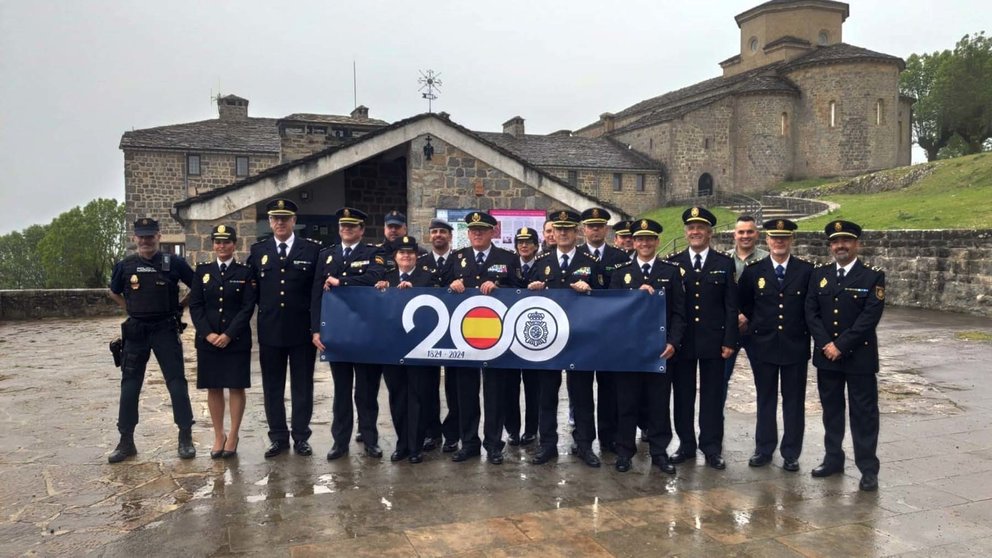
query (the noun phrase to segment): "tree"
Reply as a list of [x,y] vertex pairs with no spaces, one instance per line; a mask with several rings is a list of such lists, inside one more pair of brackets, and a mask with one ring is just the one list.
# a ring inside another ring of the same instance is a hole
[[38,244],[38,250],[46,278],[45,286],[49,288],[99,288],[107,285],[114,263],[123,257],[126,239],[126,229],[124,219],[124,205],[112,199],[98,199],[92,201],[82,208],[76,207],[56,217],[48,227],[44,236]]
[[906,60],[906,69],[900,76],[900,88],[902,93],[918,99],[914,105],[912,127],[917,144],[926,151],[928,162],[937,159],[939,151],[946,146],[954,134],[947,123],[943,101],[937,86],[937,77],[941,68],[951,55],[950,51],[946,51],[920,55],[913,54]]
[[38,244],[47,232],[47,226],[41,225],[33,225],[20,232],[16,231],[0,237],[0,289],[22,289],[43,288],[45,284],[45,276],[43,267],[40,263],[40,259],[37,248]]

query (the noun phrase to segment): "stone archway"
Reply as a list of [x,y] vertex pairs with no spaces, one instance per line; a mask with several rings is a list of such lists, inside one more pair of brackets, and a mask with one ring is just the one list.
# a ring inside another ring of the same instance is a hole
[[697,196],[709,196],[713,195],[713,177],[708,173],[704,173],[698,178],[697,192]]

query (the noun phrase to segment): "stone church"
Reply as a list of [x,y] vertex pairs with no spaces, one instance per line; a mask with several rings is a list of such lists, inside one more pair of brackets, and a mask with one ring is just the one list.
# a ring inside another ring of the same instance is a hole
[[125,132],[119,145],[125,156],[125,198],[129,223],[142,214],[161,220],[165,248],[196,258],[209,249],[208,230],[218,222],[238,225],[241,250],[268,229],[263,207],[273,197],[290,197],[299,203],[298,233],[328,242],[337,240],[333,211],[342,205],[358,207],[371,215],[366,239],[381,238],[383,214],[397,208],[409,215],[411,234],[423,238],[423,227],[438,209],[530,209],[607,207],[619,217],[637,215],[656,207],[700,196],[755,192],[784,179],[857,174],[910,163],[911,99],[899,96],[898,77],[905,65],[900,58],[842,43],[842,26],[849,14],[849,5],[829,0],[770,0],[738,15],[740,52],[720,63],[724,75],[599,116],[597,121],[575,131],[563,130],[545,135],[525,134],[524,119],[516,115],[503,124],[501,132],[475,132],[458,125],[446,114],[425,114],[392,123],[370,118],[368,108],[359,106],[349,116],[295,113],[279,119],[248,116],[248,100],[231,94],[217,99],[218,119]]

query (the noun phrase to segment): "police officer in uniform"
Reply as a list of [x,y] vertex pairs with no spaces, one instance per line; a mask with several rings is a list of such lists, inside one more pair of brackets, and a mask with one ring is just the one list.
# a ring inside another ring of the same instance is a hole
[[[385,270],[384,261],[380,247],[362,242],[367,216],[363,211],[344,206],[336,211],[341,242],[322,250],[317,259],[318,267],[313,279],[310,313],[313,345],[322,352],[327,350],[320,338],[321,305],[324,291],[346,287],[372,287],[381,279]],[[331,429],[333,444],[326,456],[328,460],[335,460],[348,454],[356,407],[358,416],[358,429],[365,446],[365,455],[379,459],[383,455],[378,443],[378,395],[382,371],[381,365],[344,362],[330,362],[334,391]],[[354,389],[354,408],[351,402]]]
[[[528,290],[559,289],[570,288],[580,293],[589,293],[594,289],[604,288],[605,281],[602,264],[590,255],[576,248],[577,227],[581,218],[578,213],[568,210],[550,212],[554,222],[556,245],[555,250],[538,257]],[[596,430],[593,391],[593,371],[571,371],[567,371],[568,392],[574,406],[575,425],[572,452],[590,467],[600,467],[600,458],[592,451],[592,444],[596,437]],[[561,376],[553,371],[541,371],[539,427],[540,437],[538,450],[531,460],[532,464],[542,464],[557,456],[557,410]]]
[[[436,398],[438,385],[430,380],[436,367],[404,365],[383,365],[383,376],[388,390],[390,411],[397,438],[397,446],[390,459],[394,462],[407,459],[412,463],[423,462],[423,443],[430,418],[428,413],[429,407],[424,403],[430,399],[432,389]],[[403,236],[393,241],[395,266],[391,271],[386,272],[383,279],[376,283],[376,288],[383,290],[389,288],[438,287],[440,279],[435,268],[419,264],[417,256],[419,250],[416,240],[409,236]]]
[[[198,264],[189,304],[191,318],[196,330],[197,368],[197,389],[207,389],[207,400],[214,432],[214,443],[210,456],[215,459],[235,456],[238,447],[240,427],[246,404],[245,389],[250,387],[251,334],[250,323],[257,299],[257,288],[254,271],[234,258],[237,240],[236,229],[228,225],[216,225],[212,232],[215,260]],[[230,391],[231,428],[229,436],[224,431],[225,387]]]
[[814,265],[790,254],[797,223],[787,219],[768,220],[763,224],[770,255],[755,261],[743,269],[739,280],[740,310],[746,320],[747,333],[751,338],[748,350],[756,390],[757,404],[757,419],[755,431],[755,451],[748,463],[754,468],[770,463],[778,442],[778,432],[776,419],[779,383],[781,387],[784,430],[780,450],[784,461],[783,468],[791,473],[798,470],[804,432],[804,410],[808,363],[810,356],[810,336],[805,317],[805,303],[809,280]]
[[[606,209],[595,207],[581,212],[581,220],[585,242],[577,248],[601,263],[606,289],[610,286],[609,282],[612,272],[617,268],[630,262],[629,254],[606,243],[607,225],[612,216]],[[609,372],[604,373],[597,371],[595,375],[597,387],[597,425],[601,451],[614,452],[617,424],[616,392],[613,382],[613,374]]]
[[825,231],[834,262],[813,269],[806,301],[806,320],[813,338],[813,363],[817,370],[818,389],[823,412],[825,456],[821,464],[812,470],[812,477],[826,477],[843,471],[845,458],[842,446],[845,428],[845,388],[850,409],[851,429],[856,464],[862,475],[859,486],[863,491],[876,491],[878,486],[879,461],[876,454],[879,426],[878,396],[876,375],[879,369],[878,344],[876,330],[884,308],[885,280],[884,271],[863,264],[858,258],[862,228],[853,222],[838,220],[827,224]]
[[[443,439],[448,440],[443,445],[443,452],[452,452],[458,450],[458,441],[457,396],[454,385],[450,380],[454,376],[445,374],[445,391],[448,413],[443,424],[440,419],[440,367],[429,367],[427,395],[423,403],[427,413],[426,436],[423,445],[423,451],[432,451],[442,445]],[[436,269],[439,276],[444,276],[446,266],[452,261],[451,245],[453,229],[452,225],[444,220],[436,218],[431,220],[428,230],[432,250],[418,257],[418,265]]]
[[194,459],[196,452],[193,444],[191,428],[194,422],[185,375],[179,329],[179,316],[182,312],[178,285],[180,281],[191,287],[194,280],[194,271],[181,257],[159,252],[160,231],[158,222],[149,218],[141,218],[134,222],[134,237],[138,252],[115,264],[110,283],[110,297],[127,311],[128,317],[121,327],[123,344],[121,390],[117,427],[120,434],[119,444],[108,457],[109,463],[117,463],[137,454],[133,433],[138,421],[138,402],[150,353],[154,353],[163,374],[172,404],[174,421],[179,428],[178,454],[181,459]]
[[627,254],[629,258],[633,258],[634,253],[633,242],[633,238],[631,232],[632,221],[628,220],[617,221],[612,227],[614,232],[614,246]]
[[[517,287],[519,261],[515,254],[492,245],[492,239],[497,220],[486,212],[475,211],[465,216],[471,246],[455,251],[455,261],[447,268],[443,283],[448,285],[454,293],[462,293],[471,288],[478,288],[481,294],[487,295],[499,287]],[[481,454],[478,432],[480,419],[479,400],[480,368],[460,367],[446,367],[446,374],[455,375],[459,415],[459,437],[462,447],[452,455],[452,461],[460,462]],[[505,419],[505,385],[512,371],[496,368],[486,368],[483,374],[483,393],[485,416],[483,444],[486,448],[488,462],[495,465],[502,464],[504,443],[502,437]]]
[[[315,350],[311,342],[310,317],[310,291],[320,247],[318,243],[295,235],[297,205],[290,200],[277,199],[268,203],[266,208],[273,237],[253,244],[250,249],[249,264],[257,273],[258,301],[257,331],[265,407],[270,444],[264,455],[269,458],[288,451],[291,437],[296,455],[307,456],[312,455],[310,422],[313,408],[313,379]],[[287,361],[289,366],[290,388],[292,409],[290,429],[286,425],[285,394]]]
[[[510,371],[507,383],[506,400],[507,406],[505,428],[508,435],[508,443],[512,446],[526,446],[534,442],[537,437],[539,405],[540,371],[522,369]],[[540,244],[537,230],[527,227],[523,227],[515,233],[515,244],[519,261],[519,284],[525,285],[530,282]],[[521,379],[523,383],[525,405],[524,410],[523,433],[521,436],[521,422],[520,391]]]
[[[630,471],[632,458],[636,453],[635,432],[640,422],[645,428],[652,463],[664,472],[674,474],[676,469],[668,460],[667,448],[672,438],[670,407],[671,371],[667,369],[664,373],[652,372],[614,372],[618,413],[615,469],[620,472]],[[635,259],[614,270],[609,282],[611,289],[641,290],[652,296],[660,290],[666,301],[666,346],[661,349],[660,358],[671,360],[679,349],[685,329],[685,294],[679,266],[656,256],[663,225],[649,219],[634,220],[631,225],[636,253]],[[627,324],[627,329],[636,331],[639,324]]]
[[676,464],[695,458],[696,442],[693,422],[696,388],[696,371],[698,365],[700,406],[699,415],[699,448],[705,456],[707,465],[719,471],[727,467],[721,453],[724,429],[723,406],[724,361],[732,355],[738,342],[738,293],[734,275],[735,268],[731,258],[711,248],[710,243],[717,218],[705,207],[693,207],[685,210],[682,216],[688,248],[667,258],[681,266],[686,293],[687,307],[687,327],[682,348],[675,356],[673,382],[675,428],[681,444],[669,460]]

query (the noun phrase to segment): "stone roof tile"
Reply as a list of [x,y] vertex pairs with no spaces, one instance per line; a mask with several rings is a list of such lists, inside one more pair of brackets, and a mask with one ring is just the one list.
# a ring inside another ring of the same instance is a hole
[[228,120],[218,119],[157,127],[130,131],[123,134],[120,144],[120,149],[137,148],[148,148],[182,150],[195,150],[256,153],[279,153],[281,143],[275,119],[247,117],[249,118]]
[[835,44],[821,47],[790,61],[779,72],[784,73],[796,68],[808,65],[854,61],[880,61],[897,63],[901,69],[905,69],[905,63],[901,58],[844,43]]
[[331,115],[307,113],[295,113],[284,117],[280,120],[289,120],[318,123],[359,125],[370,126],[384,126],[390,124],[383,120],[368,118],[357,118],[349,116],[339,115]]
[[480,137],[511,152],[537,166],[611,169],[616,170],[635,170],[658,169],[660,164],[619,142],[608,138],[593,138],[559,135],[525,135],[519,138],[509,134],[492,132],[474,132]]

